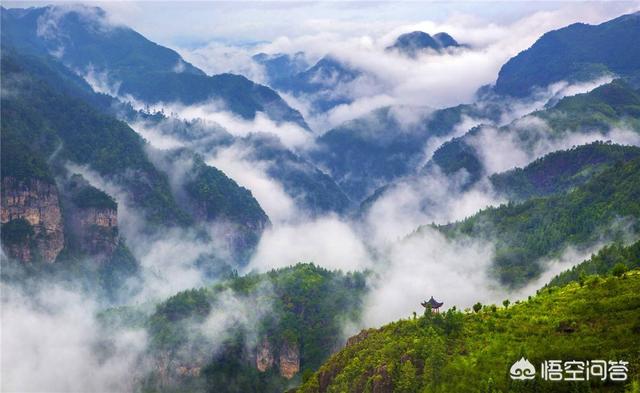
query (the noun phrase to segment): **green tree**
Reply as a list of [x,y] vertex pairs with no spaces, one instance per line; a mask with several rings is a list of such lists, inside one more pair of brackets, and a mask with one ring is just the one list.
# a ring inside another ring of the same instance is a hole
[[416,377],[416,368],[410,360],[406,360],[400,367],[398,380],[395,387],[394,392],[403,393],[415,393],[418,387],[418,383]]
[[473,308],[474,312],[478,313],[482,308],[482,304],[479,302],[475,304],[474,303]]
[[621,277],[622,275],[628,271],[628,269],[626,265],[624,263],[620,262],[619,262],[612,268],[611,273],[613,275],[617,277]]
[[507,299],[505,299],[502,304],[504,304],[502,305],[506,308],[508,308],[510,304],[510,301]]

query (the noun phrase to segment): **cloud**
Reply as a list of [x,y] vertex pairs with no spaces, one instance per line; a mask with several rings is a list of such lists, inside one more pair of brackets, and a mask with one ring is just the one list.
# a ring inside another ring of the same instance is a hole
[[267,80],[263,67],[252,59],[250,51],[251,47],[237,47],[214,41],[209,43],[205,46],[192,49],[188,48],[178,48],[179,52],[184,59],[205,71],[209,75],[228,73],[240,74],[257,83],[266,84]]
[[329,269],[341,269],[345,271],[353,271],[362,270],[369,267],[371,258],[363,241],[349,223],[336,217],[328,216],[292,224],[277,225],[266,230],[261,239],[256,252],[247,269],[251,270],[266,271],[272,268],[289,266],[301,262],[310,262]]
[[619,128],[588,132],[566,132],[556,135],[549,128],[545,121],[535,116],[527,116],[513,123],[511,132],[500,131],[493,127],[484,127],[475,135],[469,138],[469,142],[475,149],[487,174],[499,173],[517,167],[522,167],[538,158],[555,151],[568,149],[572,147],[591,143],[597,141],[610,141],[617,144],[640,146],[640,134],[629,129]]
[[265,211],[273,223],[288,222],[296,219],[303,213],[298,210],[295,201],[287,193],[281,184],[270,177],[267,173],[270,163],[250,159],[251,148],[237,144],[224,149],[207,159],[206,163],[221,170],[240,185],[248,188]]
[[50,282],[39,287],[31,286],[26,290],[15,285],[2,282],[2,379],[1,386],[3,391],[40,392],[132,391],[137,379],[144,370],[144,364],[141,360],[146,348],[146,333],[142,330],[114,329],[104,330],[94,315],[99,309],[98,303],[89,295]]
[[[255,49],[269,53],[295,53],[302,50],[311,58],[329,54],[351,68],[362,71],[366,78],[359,78],[353,82],[335,87],[353,102],[323,114],[315,114],[293,103],[305,113],[308,122],[321,132],[363,114],[351,109],[365,107],[370,110],[389,105],[425,106],[441,108],[472,101],[479,87],[494,82],[499,69],[508,59],[530,46],[545,32],[577,21],[600,22],[607,19],[606,14],[594,12],[599,7],[586,7],[578,9],[571,4],[557,9],[536,12],[509,23],[488,23],[483,19],[467,15],[454,14],[441,21],[424,21],[396,26],[381,33],[376,27],[364,28],[351,36],[331,30],[314,34],[310,33],[298,36],[284,36]],[[384,50],[399,34],[414,30],[420,30],[433,33],[446,30],[462,43],[470,44],[469,48],[452,50],[441,53],[426,53],[415,60]],[[309,98],[295,97],[304,104]]]
[[149,105],[138,101],[130,97],[125,97],[124,100],[132,104],[136,109],[153,112],[161,112],[170,114],[171,118],[188,121],[206,121],[212,126],[217,125],[235,137],[244,137],[254,133],[269,133],[277,136],[286,147],[293,149],[299,149],[309,147],[313,142],[313,134],[295,123],[287,122],[278,122],[271,119],[263,112],[257,112],[254,119],[245,119],[227,110],[223,102],[212,100],[206,102],[190,105],[186,105],[179,103],[160,103]]
[[107,72],[96,70],[93,65],[90,64],[85,71],[76,70],[76,73],[82,77],[91,87],[96,92],[113,96],[117,96],[121,83],[110,80]]
[[363,322],[365,326],[377,326],[395,320],[408,317],[414,310],[418,311],[420,302],[433,296],[440,301],[445,301],[446,308],[453,305],[464,306],[474,303],[494,285],[487,273],[493,253],[491,245],[469,241],[458,243],[449,242],[443,235],[431,229],[427,229],[422,233],[408,238],[393,245],[383,257],[385,261],[376,271],[378,277],[372,284],[372,290],[366,301]]

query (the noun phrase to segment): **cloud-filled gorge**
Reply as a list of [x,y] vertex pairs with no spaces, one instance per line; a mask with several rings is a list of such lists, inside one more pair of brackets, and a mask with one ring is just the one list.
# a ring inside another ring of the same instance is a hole
[[[143,387],[177,384],[189,375],[214,379],[228,371],[210,366],[211,359],[241,359],[228,368],[242,369],[248,364],[294,369],[289,389],[315,370],[296,363],[321,360],[317,352],[300,356],[305,346],[291,338],[308,327],[291,328],[290,314],[305,320],[326,311],[312,302],[337,298],[334,319],[319,327],[318,340],[333,352],[358,331],[423,313],[421,302],[434,295],[447,309],[527,299],[559,273],[574,266],[614,240],[637,241],[637,218],[616,214],[573,243],[564,239],[538,253],[525,253],[517,233],[500,233],[502,223],[491,214],[516,214],[513,206],[532,206],[550,197],[557,206],[573,202],[564,196],[610,170],[614,159],[588,156],[540,175],[541,159],[555,152],[578,156],[582,146],[640,147],[639,119],[607,101],[614,93],[626,99],[634,95],[612,70],[559,77],[544,86],[533,84],[526,95],[498,94],[495,84],[502,66],[548,32],[578,22],[598,24],[628,12],[634,5],[545,5],[507,15],[439,8],[433,16],[412,17],[397,9],[374,20],[326,17],[328,11],[352,15],[350,6],[309,4],[319,15],[305,15],[304,4],[287,10],[271,2],[264,5],[265,15],[293,18],[289,31],[272,20],[248,39],[233,26],[185,27],[185,36],[166,37],[144,22],[136,25],[130,20],[144,5],[105,4],[105,11],[87,6],[57,6],[32,17],[35,28],[29,49],[50,63],[42,67],[27,55],[3,54],[3,87],[3,117],[12,115],[40,88],[33,75],[50,79],[45,98],[77,106],[69,127],[58,107],[42,108],[42,116],[21,128],[13,118],[6,124],[17,129],[43,128],[41,133],[23,140],[9,133],[3,144],[19,150],[25,165],[6,167],[32,179],[3,196],[1,390],[27,392],[137,392]],[[421,50],[415,57],[389,48],[400,35],[416,31],[450,34],[461,45]],[[545,176],[568,176],[556,189],[535,194],[527,186]],[[291,267],[304,262],[339,273],[319,273],[308,283]],[[34,263],[57,232],[66,232],[56,246],[57,261]],[[176,52],[142,40],[128,25],[175,44]],[[111,40],[143,42],[135,56],[121,53]],[[36,188],[46,195],[44,203],[18,213],[20,206],[37,200]],[[246,14],[246,32],[255,31],[256,5]],[[93,53],[75,33],[79,25],[98,50]],[[110,270],[105,254],[116,255],[124,265]],[[231,5],[219,4],[232,21],[239,18]],[[335,293],[308,293],[320,282]],[[316,297],[300,307],[294,300],[302,294]],[[386,6],[369,6],[366,15],[384,12]],[[114,60],[99,53],[106,48],[121,57]],[[85,138],[89,129],[109,140]],[[216,94],[190,97],[191,90]],[[56,271],[64,257],[69,265]],[[503,188],[501,178],[515,183]]]

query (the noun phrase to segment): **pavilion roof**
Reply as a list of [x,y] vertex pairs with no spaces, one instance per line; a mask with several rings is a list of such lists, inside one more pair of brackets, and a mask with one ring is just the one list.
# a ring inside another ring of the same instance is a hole
[[422,306],[426,308],[428,306],[429,306],[433,309],[436,309],[442,306],[443,304],[443,302],[439,302],[434,299],[432,295],[429,300],[421,303]]

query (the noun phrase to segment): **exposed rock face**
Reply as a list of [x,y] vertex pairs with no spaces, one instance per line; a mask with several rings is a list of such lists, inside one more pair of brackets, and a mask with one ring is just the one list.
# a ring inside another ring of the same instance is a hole
[[348,339],[346,343],[346,347],[349,347],[357,344],[361,342],[367,338],[374,329],[365,329],[356,335],[349,338]]
[[[278,356],[277,363],[280,375],[288,380],[294,377],[300,370],[300,354],[298,346],[294,344],[290,344],[285,341],[276,353]],[[261,372],[265,372],[272,368],[275,362],[275,359],[273,347],[266,337],[256,346],[256,355],[255,362],[257,370]]]
[[179,366],[176,370],[177,375],[181,376],[182,377],[199,377],[201,372],[201,366]]
[[270,369],[273,365],[274,361],[274,357],[272,351],[271,346],[268,340],[265,337],[257,347],[256,352],[256,367],[260,372],[264,372]]
[[[34,234],[16,243],[6,245],[5,250],[10,257],[26,262],[33,261],[37,257],[46,262],[54,262],[64,245],[63,225],[58,192],[55,184],[51,184],[35,179],[19,181],[12,177],[4,177],[2,181],[1,204],[1,224],[6,224],[13,220],[24,219],[31,227]],[[32,245],[38,255],[33,254]]]
[[279,365],[280,375],[285,378],[290,379],[298,373],[300,369],[300,355],[298,346],[290,344],[285,341],[284,345],[280,348]]
[[96,255],[101,254],[110,255],[118,245],[117,210],[109,208],[91,208],[80,208],[73,212],[73,216],[74,228],[78,235],[79,239],[79,246],[81,250],[91,255]]

